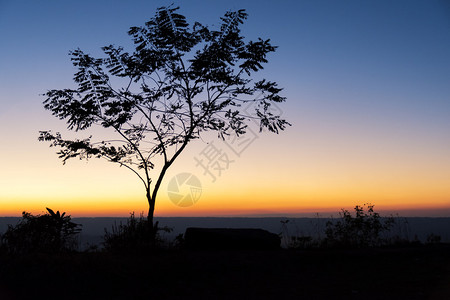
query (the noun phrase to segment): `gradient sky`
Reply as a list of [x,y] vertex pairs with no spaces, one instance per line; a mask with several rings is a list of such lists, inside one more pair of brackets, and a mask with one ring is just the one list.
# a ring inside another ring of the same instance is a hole
[[[369,202],[377,208],[411,215],[450,216],[450,5],[448,1],[359,1],[268,1],[228,0],[224,1],[181,1],[177,3],[190,22],[196,21],[210,25],[216,24],[225,11],[245,8],[250,15],[242,31],[248,39],[269,38],[279,47],[259,76],[278,82],[288,100],[280,106],[283,115],[294,125],[278,135],[261,133],[238,157],[221,141],[209,137],[191,144],[168,173],[161,189],[156,207],[156,216],[277,215],[325,213]],[[144,188],[134,175],[126,169],[101,161],[69,161],[64,167],[52,148],[37,141],[39,130],[63,131],[66,125],[43,109],[41,94],[48,90],[72,87],[73,68],[68,55],[68,51],[78,47],[93,55],[100,54],[100,47],[111,44],[131,46],[127,31],[130,26],[139,26],[154,15],[155,9],[173,1],[49,1],[0,1],[0,216],[17,216],[24,210],[39,213],[47,207],[66,211],[73,216],[126,216],[130,211],[147,211]],[[202,183],[202,194],[196,205],[180,208],[168,200],[167,185],[172,177],[184,171],[196,175]],[[211,140],[234,161],[214,182],[197,167],[195,159]]]

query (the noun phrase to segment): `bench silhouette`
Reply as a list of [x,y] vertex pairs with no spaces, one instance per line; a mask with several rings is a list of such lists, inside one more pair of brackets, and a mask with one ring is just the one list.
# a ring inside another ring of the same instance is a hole
[[189,249],[224,250],[228,250],[233,249],[238,250],[242,249],[265,250],[272,250],[280,248],[281,240],[278,235],[262,229],[234,228],[202,228],[190,227],[186,229],[185,236],[185,246]]

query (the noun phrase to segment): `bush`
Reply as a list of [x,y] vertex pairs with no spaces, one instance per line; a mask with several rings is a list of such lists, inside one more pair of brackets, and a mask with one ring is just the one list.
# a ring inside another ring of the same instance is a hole
[[160,231],[171,232],[173,229],[166,227],[159,228],[157,221],[154,226],[150,226],[146,218],[141,214],[139,218],[135,217],[134,213],[131,213],[126,224],[114,224],[112,228],[112,232],[108,232],[105,228],[104,243],[103,241],[104,251],[120,253],[133,253],[140,252],[144,253],[161,247],[163,241],[159,233]]
[[39,215],[35,216],[27,212],[22,212],[22,218],[16,226],[8,225],[8,229],[1,237],[1,244],[4,251],[17,254],[41,252],[48,253],[52,253],[72,251],[76,250],[78,246],[78,241],[77,236],[81,231],[80,224],[71,223],[71,217],[57,211],[56,214],[53,210],[46,208],[48,212],[43,215]]
[[381,233],[390,230],[394,223],[394,219],[392,217],[386,218],[381,218],[379,214],[373,211],[374,205],[369,204],[367,207],[367,212],[364,212],[364,207],[356,205],[354,218],[348,210],[343,210],[340,214],[341,219],[336,222],[330,221],[326,222],[326,242],[327,246],[349,247],[367,247],[380,246],[387,243],[387,239],[382,238]]
[[436,235],[432,233],[428,235],[427,236],[427,244],[440,244],[441,242],[441,237],[440,235]]

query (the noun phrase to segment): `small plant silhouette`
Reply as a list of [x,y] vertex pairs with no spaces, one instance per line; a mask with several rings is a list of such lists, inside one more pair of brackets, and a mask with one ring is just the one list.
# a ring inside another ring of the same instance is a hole
[[73,223],[70,216],[66,215],[65,211],[62,215],[59,211],[55,213],[51,208],[47,208],[47,213],[35,216],[30,213],[23,211],[22,218],[16,226],[9,225],[7,230],[1,237],[1,242],[3,247],[7,252],[16,254],[42,252],[49,253],[56,253],[76,250],[77,246],[77,236],[81,231],[80,224]]
[[[326,242],[328,246],[359,247],[368,247],[379,246],[386,242],[380,234],[390,230],[394,223],[393,217],[381,218],[379,214],[374,211],[374,205],[369,204],[364,204],[364,206],[356,205],[354,209],[355,211],[355,217],[347,210],[343,209],[340,214],[340,218],[337,222],[329,221],[326,224]],[[364,208],[367,205],[367,210],[365,213]]]
[[427,239],[426,240],[427,244],[440,244],[441,242],[441,237],[442,236],[438,235],[432,233],[427,235]]
[[136,218],[133,211],[125,224],[120,223],[118,226],[116,223],[112,226],[112,231],[108,232],[105,228],[104,241],[103,243],[105,251],[118,253],[145,252],[148,250],[154,249],[161,245],[163,241],[159,233],[160,231],[171,232],[173,229],[166,227],[159,227],[157,222],[155,222],[154,226],[149,226],[148,219],[141,214],[139,218]]

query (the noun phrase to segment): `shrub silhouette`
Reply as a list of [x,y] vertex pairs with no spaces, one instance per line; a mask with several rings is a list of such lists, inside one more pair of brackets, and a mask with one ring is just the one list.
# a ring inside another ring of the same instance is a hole
[[430,234],[428,234],[426,240],[427,244],[437,244],[441,243],[441,237],[440,235],[436,235],[432,233]]
[[150,250],[158,248],[162,245],[163,241],[159,233],[160,231],[171,232],[173,229],[166,227],[159,227],[157,222],[155,222],[154,226],[149,226],[148,219],[141,214],[139,218],[135,217],[134,213],[131,213],[126,224],[113,224],[111,233],[105,229],[104,239],[103,243],[105,251],[119,253],[127,253],[146,252]]
[[367,212],[364,211],[364,207],[358,205],[354,207],[355,213],[354,218],[349,211],[343,209],[340,215],[341,219],[336,222],[330,221],[326,222],[326,246],[351,247],[370,247],[383,245],[389,241],[382,238],[381,233],[390,230],[394,223],[393,217],[383,218],[380,217],[379,213],[374,212],[374,205],[367,204]]
[[49,208],[46,208],[48,212],[43,215],[39,215],[35,216],[30,213],[23,211],[22,218],[16,226],[8,225],[8,229],[1,237],[1,241],[4,251],[17,254],[40,252],[52,253],[72,251],[76,250],[78,245],[77,240],[77,235],[81,232],[80,224],[73,223],[70,216],[66,216],[64,211],[61,215],[59,211],[55,212]]

